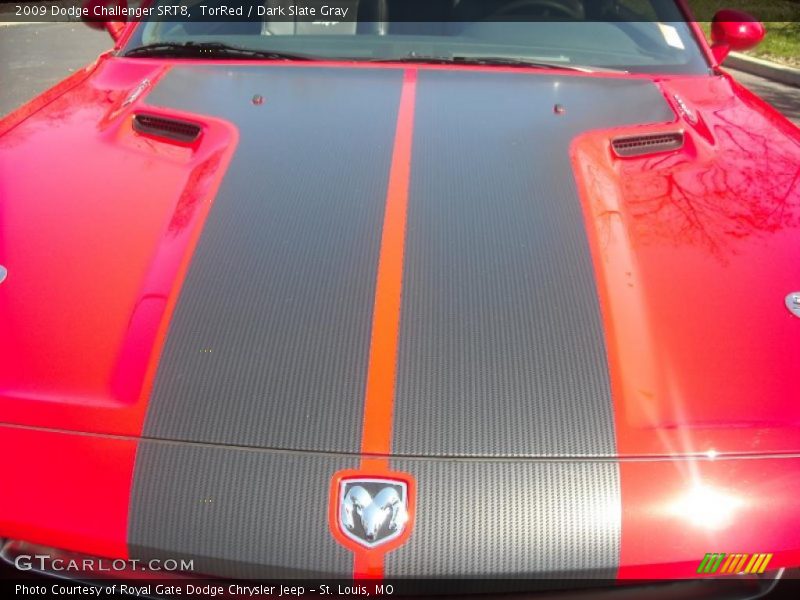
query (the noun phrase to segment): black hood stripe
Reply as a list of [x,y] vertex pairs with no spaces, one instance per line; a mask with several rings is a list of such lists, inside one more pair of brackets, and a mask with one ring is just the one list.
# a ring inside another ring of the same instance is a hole
[[129,552],[131,557],[147,560],[156,558],[194,560],[194,573],[234,578],[349,577],[352,569],[352,554],[337,543],[327,529],[328,487],[332,475],[336,470],[358,466],[357,458],[293,452],[280,452],[145,440],[139,443],[129,523]]
[[615,462],[571,461],[547,461],[433,460],[392,459],[391,468],[415,474],[417,486],[417,506],[414,532],[405,545],[387,555],[384,566],[386,577],[434,577],[585,578],[610,580],[616,578],[621,540],[621,502],[618,466]]
[[[603,328],[583,214],[569,158],[569,144],[581,132],[626,124],[669,120],[672,114],[657,88],[647,81],[494,73],[424,71],[420,73],[409,204],[395,408],[393,452],[403,455],[477,456],[615,456],[615,432]],[[556,102],[564,107],[564,114],[554,112]]]
[[[382,224],[403,73],[396,70],[174,67],[149,96],[148,103],[230,121],[238,128],[240,139],[197,246],[173,316],[154,383],[144,429],[145,437],[208,443],[212,445],[141,441],[137,454],[129,520],[129,550],[135,558],[194,558],[196,572],[231,577],[350,577],[353,565],[352,554],[333,539],[328,528],[328,490],[334,472],[358,467],[368,356]],[[312,453],[247,450],[244,446],[316,451]],[[249,102],[255,92],[265,97],[261,106]]]
[[[415,529],[407,544],[386,556],[385,576],[562,575],[613,577],[619,558],[621,500],[617,465],[611,461],[450,461],[446,457],[615,456],[615,438],[604,343],[590,254],[568,155],[569,142],[584,130],[671,119],[672,114],[656,87],[646,81],[432,70],[420,70],[417,86],[407,214],[392,444],[394,454],[440,456],[436,459],[389,458],[388,469],[408,473],[417,480]],[[240,142],[207,221],[181,293],[156,376],[144,436],[212,445],[141,441],[137,459],[128,531],[132,557],[199,557],[199,571],[232,576],[351,575],[353,556],[333,539],[328,528],[328,491],[333,473],[359,466],[370,339],[383,220],[403,70],[190,67],[173,69],[148,98],[154,104],[228,120],[239,128]],[[252,92],[266,97],[261,107],[248,102]],[[567,109],[563,115],[552,112],[556,101]]]
[[[584,218],[569,159],[569,144],[581,132],[633,123],[667,121],[674,117],[657,88],[647,81],[459,72],[420,73],[409,203],[392,451],[397,454],[445,456],[615,456],[616,440],[604,336]],[[386,577],[578,577],[612,580],[617,574],[621,540],[621,497],[618,464],[580,459],[572,462],[390,459],[391,469],[413,473],[417,483],[416,529],[406,544],[385,558]],[[563,105],[565,113],[554,112],[554,104]]]
[[[203,230],[176,307],[154,383],[143,433],[149,437],[300,450],[355,452],[359,450],[375,284],[386,191],[403,72],[249,67],[245,69],[192,68],[173,69],[150,95],[148,103],[225,119],[239,128],[240,141]],[[250,103],[253,92],[264,96],[263,106]]]

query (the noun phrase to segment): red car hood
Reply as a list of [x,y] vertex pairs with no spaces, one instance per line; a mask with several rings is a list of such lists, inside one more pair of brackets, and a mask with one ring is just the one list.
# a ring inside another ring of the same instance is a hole
[[[502,109],[480,113],[460,108],[465,92],[477,95],[496,84],[507,94],[543,77],[590,93],[609,94],[608,86],[635,84],[647,97],[653,117],[602,120],[570,130],[558,160],[570,175],[547,188],[520,179],[516,194],[537,206],[568,202],[572,213],[537,207],[531,216],[546,221],[536,271],[515,262],[520,280],[542,277],[531,290],[562,286],[581,295],[537,296],[526,309],[510,308],[511,325],[487,318],[464,294],[461,316],[440,312],[417,317],[407,303],[402,308],[393,453],[448,456],[623,456],[800,452],[800,322],[784,305],[786,295],[800,289],[800,136],[797,129],[724,76],[661,80],[468,70],[469,81],[449,81],[452,72],[420,70],[410,178],[404,302],[423,306],[445,281],[416,265],[439,260],[449,244],[471,242],[478,253],[467,264],[470,290],[508,284],[490,276],[505,268],[496,247],[510,241],[480,218],[458,211],[422,215],[415,198],[442,193],[434,180],[415,179],[415,171],[458,149],[459,137],[424,140],[420,120],[456,127],[449,119],[462,110],[461,126],[477,127],[487,147],[526,147],[536,130],[523,121],[515,133]],[[113,58],[22,122],[9,121],[0,142],[2,212],[0,216],[0,262],[9,272],[0,289],[0,422],[138,436],[147,415],[146,433],[154,437],[305,450],[358,451],[360,409],[351,415],[323,390],[304,384],[288,362],[272,373],[284,344],[251,363],[244,355],[222,358],[241,381],[297,376],[297,407],[311,394],[348,418],[329,438],[264,437],[260,409],[224,405],[222,389],[200,424],[188,426],[180,394],[203,394],[186,379],[210,383],[196,362],[226,351],[224,336],[208,346],[192,333],[203,320],[236,323],[237,289],[225,289],[227,263],[203,280],[206,239],[237,238],[213,219],[221,183],[244,193],[259,170],[236,168],[236,161],[255,148],[238,143],[248,123],[271,109],[283,111],[278,80],[262,82],[243,65],[183,67]],[[317,304],[289,327],[250,320],[231,327],[294,339],[315,331],[328,356],[342,354],[341,373],[327,387],[342,395],[365,386],[382,214],[366,204],[353,213],[366,258],[331,255],[328,273],[351,280],[323,284],[331,314],[314,314]],[[361,170],[325,174],[333,188],[374,193],[383,207],[392,136],[369,130],[333,133],[320,125],[281,131],[262,141],[263,152],[299,152],[327,144],[326,153],[337,154],[336,135],[359,135],[375,149]],[[346,100],[337,84],[373,89],[392,135],[401,85],[401,70],[331,67],[268,67],[269,73],[303,73],[287,84],[286,94],[330,94],[332,103]],[[142,112],[196,122],[204,130],[197,143],[183,144],[135,133],[131,115]],[[682,150],[620,159],[610,151],[611,140],[622,135],[684,131]],[[503,387],[502,368],[544,370],[553,353],[568,357],[554,367],[588,382],[590,394],[559,377],[522,390]],[[239,255],[275,302],[269,307],[281,321],[306,299],[272,290],[264,280],[284,274],[258,268]],[[543,336],[512,341],[507,355],[488,332],[526,328],[522,315],[529,314]],[[232,111],[194,106],[225,76],[238,82],[226,91]],[[480,177],[496,189],[522,175],[485,156]],[[346,323],[354,338],[341,347],[323,334],[331,322]],[[433,432],[401,431],[403,420],[418,431],[454,422],[454,439],[440,443]],[[193,69],[197,87],[173,104],[167,98]],[[428,331],[414,319],[430,319],[431,328],[454,317],[476,325]],[[289,359],[326,378],[312,350]],[[607,410],[574,417],[572,403],[607,402]],[[447,368],[484,373],[465,382],[435,376]],[[326,275],[293,254],[295,273],[324,279]],[[309,415],[287,411],[276,418],[288,432]],[[415,385],[444,388],[442,410]],[[545,181],[553,165],[531,162],[532,181]],[[314,221],[316,214],[286,213],[283,227],[296,232],[293,217]],[[566,100],[565,122],[579,118],[576,96]],[[514,396],[511,424],[483,425],[503,421],[504,400]],[[521,431],[556,437],[552,444],[529,442]],[[277,245],[255,248],[267,262],[282,251]],[[587,264],[591,285],[569,287]],[[283,171],[305,193],[302,169]],[[556,86],[542,102],[563,101]],[[416,250],[437,237],[445,246]],[[550,128],[554,115],[533,117]],[[496,262],[481,264],[481,247]],[[254,93],[264,95],[263,107],[250,101]],[[471,405],[446,404],[469,395]],[[430,93],[430,115],[420,95]],[[580,441],[561,444],[560,435]],[[449,101],[449,111],[432,112]]]
[[[800,422],[796,345],[800,323],[783,301],[800,287],[798,170],[800,146],[797,129],[725,76],[681,78],[609,77],[514,69],[180,62],[108,58],[0,125],[0,262],[9,272],[0,286],[0,469],[13,484],[0,497],[0,536],[108,557],[194,558],[197,571],[222,576],[451,577],[556,575],[595,578],[694,577],[705,553],[769,553],[769,570],[797,565]],[[406,490],[409,519],[403,534],[377,549],[361,547],[336,523],[340,484],[347,477],[376,479]],[[682,134],[681,148],[620,159],[611,141],[647,133]],[[133,130],[135,114],[176,120],[160,133]],[[194,126],[201,130],[194,142],[177,140]]]

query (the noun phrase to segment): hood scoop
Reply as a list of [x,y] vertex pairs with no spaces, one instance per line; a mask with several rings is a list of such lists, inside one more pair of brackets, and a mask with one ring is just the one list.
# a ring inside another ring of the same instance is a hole
[[651,134],[619,137],[612,140],[612,147],[615,153],[618,157],[625,158],[636,157],[677,150],[681,149],[684,144],[684,135],[682,131]]
[[197,140],[201,132],[201,126],[192,122],[180,119],[155,115],[151,114],[139,113],[134,116],[133,121],[133,129],[140,134],[178,142],[184,144],[190,144]]

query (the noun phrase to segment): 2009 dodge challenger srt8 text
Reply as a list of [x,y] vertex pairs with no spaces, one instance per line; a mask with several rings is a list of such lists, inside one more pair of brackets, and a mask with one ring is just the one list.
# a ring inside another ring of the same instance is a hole
[[718,67],[728,50],[752,46],[764,36],[763,25],[739,12],[719,13],[709,46],[682,3],[669,0],[586,2],[579,0],[435,0],[414,20],[401,0],[352,0],[354,20],[148,20],[106,23],[116,48],[1,122],[0,335],[0,530],[7,560],[26,548],[105,558],[191,560],[193,572],[220,578],[548,578],[589,581],[700,578],[747,572],[761,582],[800,561],[800,131]]

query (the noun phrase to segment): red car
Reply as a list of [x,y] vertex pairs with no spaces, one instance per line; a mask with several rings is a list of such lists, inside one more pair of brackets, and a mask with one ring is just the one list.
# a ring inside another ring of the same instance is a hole
[[555,578],[583,586],[657,579],[711,579],[724,574],[742,585],[761,587],[800,560],[800,130],[719,67],[729,49],[749,49],[763,38],[764,26],[741,12],[718,13],[710,47],[681,0],[478,0],[350,0],[326,5],[346,12],[279,16],[276,2],[245,2],[257,15],[248,20],[217,14],[172,20],[158,17],[159,1],[141,20],[102,23],[117,41],[114,49],[0,122],[0,495],[0,528],[5,558],[19,567],[75,577],[64,557],[117,559],[110,572],[269,579],[302,578]]

